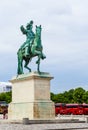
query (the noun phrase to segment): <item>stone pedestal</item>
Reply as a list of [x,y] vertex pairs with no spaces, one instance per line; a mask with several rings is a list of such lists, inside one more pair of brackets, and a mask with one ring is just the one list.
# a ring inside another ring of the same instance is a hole
[[18,119],[22,120],[23,118],[36,119],[54,119],[55,117],[55,109],[54,104],[50,99],[50,80],[54,77],[51,77],[49,73],[43,73],[43,72],[39,74],[40,73],[34,72],[32,72],[28,74],[24,74],[17,76],[19,77],[15,77],[10,81],[12,84],[12,101],[9,105],[8,112],[8,118],[11,119]]

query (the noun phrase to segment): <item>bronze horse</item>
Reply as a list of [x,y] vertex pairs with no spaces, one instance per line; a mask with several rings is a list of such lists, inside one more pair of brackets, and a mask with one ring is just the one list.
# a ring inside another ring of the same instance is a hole
[[41,43],[41,24],[40,26],[36,26],[36,31],[35,38],[34,39],[31,47],[29,47],[29,56],[25,56],[25,52],[24,49],[20,48],[22,49],[19,49],[17,53],[18,57],[18,67],[17,74],[20,75],[18,74],[23,74],[23,61],[25,61],[24,66],[25,68],[29,70],[30,73],[31,71],[31,70],[28,66],[29,62],[31,61],[33,57],[38,56],[38,60],[36,61],[37,67],[37,71],[40,72],[40,59],[44,59],[47,57],[43,54],[42,50],[43,52],[43,47]]

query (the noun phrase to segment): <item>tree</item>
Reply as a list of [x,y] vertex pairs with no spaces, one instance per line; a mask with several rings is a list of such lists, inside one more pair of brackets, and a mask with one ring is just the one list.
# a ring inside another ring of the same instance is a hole
[[88,92],[87,90],[83,96],[83,100],[85,104],[86,102],[88,105]]
[[74,91],[73,96],[74,103],[83,103],[84,102],[83,97],[85,93],[85,90],[83,88],[79,87],[80,88],[76,88]]
[[74,101],[73,97],[74,89],[72,89],[68,91],[68,97],[69,103],[73,103]]
[[56,103],[88,103],[88,91],[86,91],[81,87],[79,87],[75,89],[71,89],[68,91],[66,91],[62,93],[57,94],[51,93],[51,100]]
[[10,91],[11,92],[1,93],[0,96],[0,101],[7,101],[5,102],[10,103],[12,99],[12,92]]
[[56,103],[64,103],[64,98],[63,93],[57,94],[51,93],[51,100]]
[[64,103],[64,94],[62,93],[60,93],[56,95],[56,100],[57,98],[56,103]]

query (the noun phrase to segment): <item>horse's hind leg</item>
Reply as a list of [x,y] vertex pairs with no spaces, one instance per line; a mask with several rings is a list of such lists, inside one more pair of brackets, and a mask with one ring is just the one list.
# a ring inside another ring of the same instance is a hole
[[31,70],[28,66],[29,62],[29,58],[28,60],[25,60],[25,62],[24,67],[29,70],[30,73],[31,71]]
[[20,51],[19,50],[17,54],[18,56],[18,67],[17,72],[18,76],[19,74],[23,74],[23,67],[22,63],[23,61],[22,56]]
[[18,63],[18,67],[17,74],[20,75],[18,74],[23,74],[23,70],[20,60]]

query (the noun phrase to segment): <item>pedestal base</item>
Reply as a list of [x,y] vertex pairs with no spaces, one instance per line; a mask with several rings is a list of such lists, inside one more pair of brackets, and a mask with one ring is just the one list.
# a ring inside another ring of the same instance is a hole
[[35,101],[37,102],[33,102],[29,103],[31,102],[25,103],[11,103],[9,106],[9,119],[16,120],[22,120],[23,118],[36,119],[54,119],[55,117],[54,107],[54,103],[50,101],[46,102],[41,102]]
[[40,74],[36,72],[34,72],[24,75],[19,75],[19,76],[14,78],[10,81],[12,84],[12,103],[9,104],[8,113],[8,118],[11,119],[18,119],[22,120],[23,118],[36,119],[50,119],[55,118],[55,109],[54,104],[50,99],[50,81],[52,78],[49,73],[42,73]]

